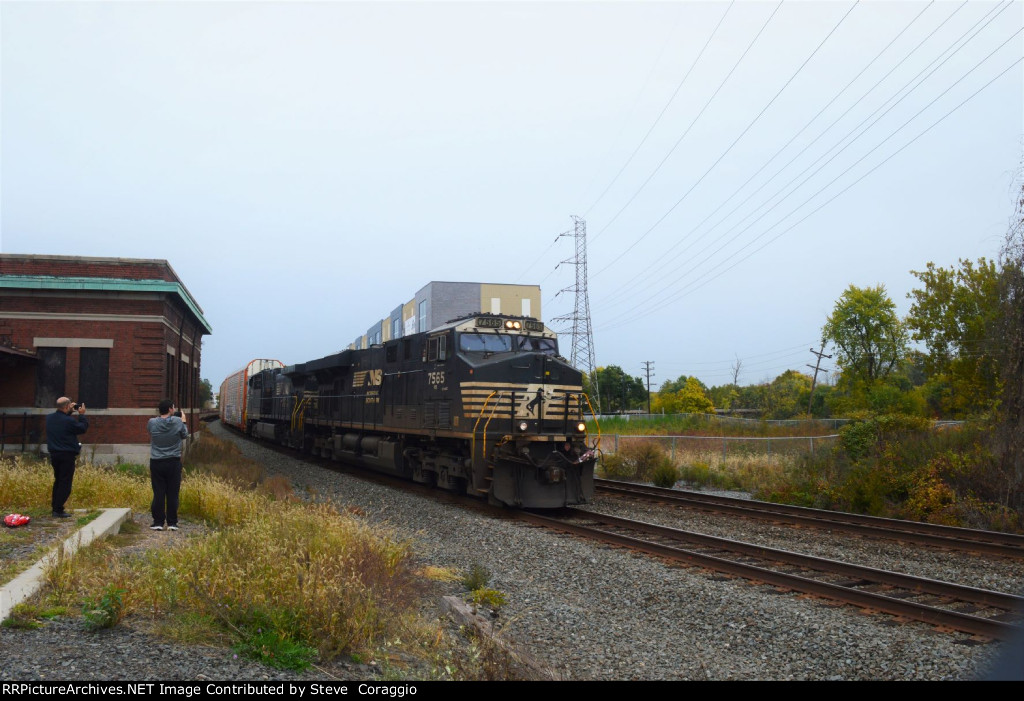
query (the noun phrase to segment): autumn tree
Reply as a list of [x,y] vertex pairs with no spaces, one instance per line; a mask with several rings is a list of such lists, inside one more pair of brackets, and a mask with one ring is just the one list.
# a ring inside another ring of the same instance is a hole
[[1014,481],[1017,508],[1021,508],[1024,497],[1021,490],[1024,485],[1024,185],[1021,186],[1008,232],[1000,253],[1000,280],[999,284],[1000,316],[995,339],[1000,343],[999,367],[1002,384],[1001,400],[998,407],[998,421],[996,429],[1003,469]]
[[862,382],[869,385],[889,375],[898,365],[906,353],[907,345],[907,333],[895,310],[895,305],[886,292],[884,285],[862,288],[850,285],[837,302],[822,331],[824,339],[832,342],[838,350],[837,361],[842,370],[844,378],[852,382]]
[[914,301],[906,321],[913,340],[923,342],[929,351],[922,356],[923,368],[929,384],[926,391],[934,408],[945,414],[972,415],[991,411],[999,390],[998,347],[991,343],[992,332],[1001,314],[999,290],[1000,274],[995,263],[981,258],[976,265],[969,260],[959,260],[959,268],[939,268],[929,262],[925,271],[911,271],[923,284],[923,289],[913,289],[907,296]]
[[683,375],[673,381],[666,381],[652,400],[652,410],[656,412],[671,413],[709,413],[714,411],[714,405],[708,397],[706,386],[696,378]]

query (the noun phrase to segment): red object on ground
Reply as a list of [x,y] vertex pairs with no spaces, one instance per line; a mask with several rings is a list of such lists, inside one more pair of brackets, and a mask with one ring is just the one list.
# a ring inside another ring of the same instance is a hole
[[28,524],[31,519],[29,516],[18,514],[8,514],[3,521],[5,526],[13,528],[22,526]]

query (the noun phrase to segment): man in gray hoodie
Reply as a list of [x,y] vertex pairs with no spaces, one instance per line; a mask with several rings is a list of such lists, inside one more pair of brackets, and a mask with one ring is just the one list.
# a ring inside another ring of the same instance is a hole
[[150,464],[151,482],[154,495],[151,507],[153,522],[150,530],[162,530],[166,521],[168,530],[178,530],[177,517],[182,470],[181,453],[183,440],[188,437],[188,430],[179,415],[175,415],[175,406],[169,398],[159,402],[159,417],[149,419],[147,427],[151,437],[151,457]]

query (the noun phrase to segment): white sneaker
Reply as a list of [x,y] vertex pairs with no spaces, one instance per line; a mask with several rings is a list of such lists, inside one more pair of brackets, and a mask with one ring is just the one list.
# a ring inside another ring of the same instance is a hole
[[176,525],[169,525],[166,530],[173,531],[178,531],[180,528]]
[[162,531],[163,530],[163,526],[159,524],[154,524],[150,526],[150,530],[158,531]]

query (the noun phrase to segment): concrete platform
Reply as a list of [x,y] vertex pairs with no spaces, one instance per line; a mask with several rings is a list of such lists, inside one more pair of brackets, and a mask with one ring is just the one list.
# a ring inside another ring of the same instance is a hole
[[95,519],[83,526],[27,570],[0,589],[0,621],[7,618],[15,606],[35,594],[44,584],[46,570],[57,561],[61,547],[66,557],[72,555],[80,548],[88,545],[99,538],[118,532],[122,523],[130,517],[132,511],[127,508],[101,509],[101,514]]

